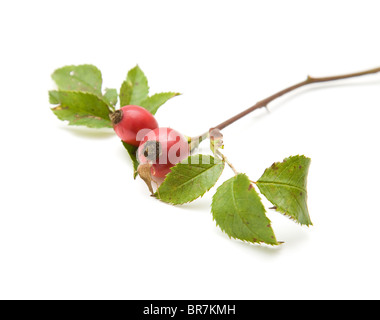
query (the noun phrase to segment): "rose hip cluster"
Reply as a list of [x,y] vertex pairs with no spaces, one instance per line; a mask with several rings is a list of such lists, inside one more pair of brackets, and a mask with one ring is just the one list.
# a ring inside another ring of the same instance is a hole
[[151,174],[156,177],[165,177],[173,166],[189,156],[189,147],[187,139],[180,133],[170,128],[165,128],[159,127],[157,122],[153,115],[147,110],[139,106],[133,105],[129,105],[121,108],[113,113],[110,117],[115,131],[122,141],[134,146],[138,147],[137,154],[137,158],[140,164],[151,164]]

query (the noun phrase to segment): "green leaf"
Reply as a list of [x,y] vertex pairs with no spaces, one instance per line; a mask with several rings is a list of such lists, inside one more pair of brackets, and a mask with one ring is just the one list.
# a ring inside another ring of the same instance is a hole
[[61,120],[65,120],[69,121],[69,125],[79,125],[86,126],[90,128],[112,128],[112,125],[110,121],[88,114],[81,112],[72,111],[69,107],[59,106],[51,109],[57,117]]
[[275,163],[269,168],[267,168],[261,178],[257,181],[257,185],[263,195],[272,203],[276,206],[276,210],[289,216],[303,225],[312,225],[309,214],[307,204],[307,177],[310,164],[310,159],[304,156],[292,156],[279,163]]
[[55,70],[52,76],[57,85],[59,90],[68,91],[80,91],[89,92],[101,97],[102,76],[100,71],[95,66],[91,65],[83,65],[75,66],[71,65]]
[[267,244],[274,245],[278,244],[270,224],[270,220],[265,216],[265,209],[258,194],[253,187],[248,177],[244,174],[239,174],[228,180],[221,185],[213,197],[212,206],[212,211],[213,217],[219,227],[230,237],[254,243],[258,243],[262,242]]
[[147,79],[141,69],[137,66],[128,72],[127,79],[122,84],[120,91],[120,106],[122,107],[128,105],[138,105],[144,100],[148,97],[149,89]]
[[139,104],[143,107],[149,111],[154,115],[157,111],[160,106],[161,106],[170,99],[176,96],[180,95],[180,93],[168,92],[164,92],[166,93],[159,93],[147,98]]
[[186,159],[172,168],[171,171],[156,192],[156,197],[165,202],[173,204],[183,204],[194,200],[204,195],[210,188],[214,186],[224,169],[224,163],[218,159],[208,155],[194,155]]
[[109,105],[113,107],[117,104],[118,98],[118,93],[116,89],[112,89],[106,88],[105,91],[105,93],[103,97],[105,102]]
[[131,159],[133,163],[134,173],[134,179],[136,178],[138,174],[137,169],[139,165],[139,163],[137,159],[136,154],[138,148],[137,147],[126,143],[127,142],[122,141],[123,145],[128,152]]
[[59,99],[59,95],[58,91],[49,91],[49,102],[52,104],[58,104],[60,103]]
[[109,109],[106,103],[102,99],[95,95],[87,92],[69,91],[49,91],[50,101],[58,102],[61,106],[70,109],[72,112],[80,114],[89,115],[101,118],[105,120],[110,121],[109,116]]

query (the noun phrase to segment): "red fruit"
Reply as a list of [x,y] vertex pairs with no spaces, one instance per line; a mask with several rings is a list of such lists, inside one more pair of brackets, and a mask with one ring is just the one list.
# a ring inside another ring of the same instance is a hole
[[141,164],[151,164],[151,174],[156,177],[165,177],[170,172],[170,168],[190,155],[188,140],[180,133],[170,128],[157,128],[147,133],[141,142],[138,151],[138,159]]
[[[141,140],[137,139],[138,133],[142,130],[146,129],[147,131],[152,130],[158,128],[158,124],[156,120],[152,114],[147,110],[139,106],[133,105],[128,105],[121,108],[109,116],[111,120],[116,134],[120,137],[122,141],[135,146],[139,146]],[[142,136],[140,132],[141,139],[145,135],[146,131]]]

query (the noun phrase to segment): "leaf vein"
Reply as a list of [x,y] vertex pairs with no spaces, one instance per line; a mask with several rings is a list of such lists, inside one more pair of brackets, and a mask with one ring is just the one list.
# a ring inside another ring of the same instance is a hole
[[297,186],[291,185],[286,183],[273,181],[274,182],[263,181],[259,180],[258,182],[259,184],[268,185],[273,185],[278,186],[276,185],[283,186],[291,188],[307,193],[307,190],[303,188]]

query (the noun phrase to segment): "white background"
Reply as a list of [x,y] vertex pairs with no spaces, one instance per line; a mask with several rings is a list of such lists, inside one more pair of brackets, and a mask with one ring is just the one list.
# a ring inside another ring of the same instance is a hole
[[[1,1],[0,8],[1,157],[0,162],[0,299],[378,299],[380,282],[379,231],[380,223],[379,194],[380,74],[301,89],[269,105],[270,112],[259,110],[224,130],[225,153],[238,170],[257,180],[267,166],[290,155],[303,154],[312,158],[308,187],[312,228],[302,227],[276,212],[268,212],[277,239],[286,242],[278,247],[253,245],[230,239],[216,227],[210,212],[211,197],[215,190],[191,204],[175,207],[160,202],[150,197],[143,181],[132,179],[132,167],[127,154],[111,130],[95,131],[70,127],[58,120],[49,109],[47,91],[55,88],[50,76],[55,69],[65,65],[90,63],[102,70],[104,87],[119,88],[129,69],[138,63],[148,77],[151,92],[174,91],[184,93],[164,105],[156,115],[161,126],[170,126],[190,136],[199,134],[277,91],[304,79],[306,75],[325,76],[359,71],[380,66],[379,1],[66,1]],[[218,185],[233,175],[227,167]]]

